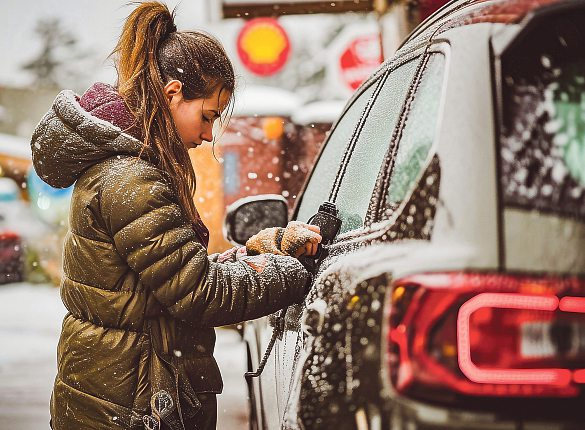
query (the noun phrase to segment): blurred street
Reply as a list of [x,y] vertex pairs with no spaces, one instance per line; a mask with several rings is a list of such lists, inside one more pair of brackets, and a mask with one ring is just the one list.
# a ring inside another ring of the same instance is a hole
[[[61,324],[65,311],[60,299],[58,289],[51,286],[20,283],[0,286],[0,430],[44,430],[49,428],[49,400],[54,377],[56,372],[56,348]],[[246,427],[247,417],[247,396],[243,374],[245,370],[245,350],[239,336],[235,331],[220,329],[217,333],[216,357],[224,379],[224,393],[218,397],[218,428],[237,429]]]

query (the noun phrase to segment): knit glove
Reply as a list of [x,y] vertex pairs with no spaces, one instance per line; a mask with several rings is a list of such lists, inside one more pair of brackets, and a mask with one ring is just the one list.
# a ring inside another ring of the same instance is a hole
[[295,257],[306,256],[311,256],[316,254],[318,245],[321,241],[320,231],[319,227],[295,221],[291,221],[286,228],[277,227],[264,229],[247,240],[246,244],[246,248],[249,255],[255,254],[270,253],[280,255],[287,255]]

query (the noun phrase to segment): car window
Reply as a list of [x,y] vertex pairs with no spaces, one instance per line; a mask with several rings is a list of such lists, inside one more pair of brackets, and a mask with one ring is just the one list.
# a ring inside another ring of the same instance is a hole
[[329,138],[317,163],[314,168],[312,175],[303,194],[297,217],[299,221],[307,222],[309,218],[317,212],[321,203],[328,200],[335,178],[340,166],[343,155],[359,120],[360,119],[368,101],[371,97],[376,86],[375,82],[361,94],[352,104],[342,117]]
[[402,201],[413,187],[418,176],[426,160],[435,136],[441,101],[445,68],[445,55],[438,53],[434,53],[429,56],[427,63],[420,78],[420,82],[414,95],[400,139],[394,161],[394,166],[391,173],[386,199],[389,207],[394,210]]
[[585,218],[585,207],[583,200],[585,189],[585,57],[583,49],[585,41],[582,24],[584,12],[551,18],[551,23],[534,29],[502,56],[502,85],[503,105],[500,144],[501,188],[504,206],[546,212],[581,219]]
[[335,199],[342,222],[340,234],[363,226],[366,213],[370,202],[382,161],[390,143],[410,86],[416,71],[418,61],[412,60],[391,71],[387,76],[361,130],[344,173]]

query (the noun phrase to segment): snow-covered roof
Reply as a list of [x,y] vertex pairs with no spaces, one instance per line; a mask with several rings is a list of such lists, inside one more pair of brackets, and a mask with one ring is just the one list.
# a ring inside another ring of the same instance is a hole
[[300,106],[292,115],[292,121],[297,124],[302,125],[308,125],[314,123],[334,123],[341,114],[346,103],[346,100],[326,100],[324,101],[319,101]]
[[2,133],[0,133],[0,154],[7,155],[24,159],[32,159],[30,144],[29,140],[18,136]]
[[236,91],[233,116],[289,116],[302,104],[302,100],[295,94],[287,90],[275,87],[255,85],[253,86],[247,86]]

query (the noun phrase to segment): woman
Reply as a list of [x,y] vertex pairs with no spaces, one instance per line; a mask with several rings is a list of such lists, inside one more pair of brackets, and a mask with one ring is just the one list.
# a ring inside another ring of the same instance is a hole
[[303,299],[310,276],[296,259],[285,255],[313,255],[320,236],[306,225],[292,224],[285,229],[266,229],[248,241],[249,257],[235,251],[207,256],[208,231],[202,223],[193,202],[195,177],[187,150],[212,139],[213,123],[224,115],[234,95],[234,71],[219,41],[200,32],[177,32],[170,11],[159,2],[140,3],[127,19],[116,50],[118,77],[117,87],[97,83],[79,98],[72,91],[62,91],[35,130],[31,143],[34,167],[44,181],[57,188],[75,184],[71,203],[70,229],[64,244],[64,273],[61,284],[61,296],[67,310],[58,347],[58,369],[51,402],[52,429],[201,429],[216,428],[216,394],[222,391],[222,381],[213,353],[215,338],[214,327],[260,317]]

